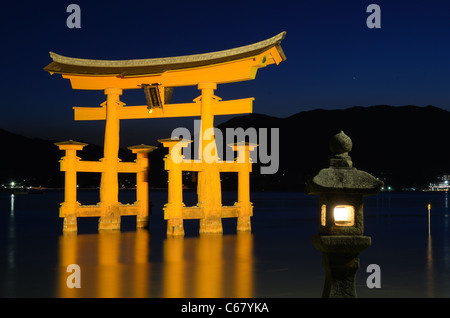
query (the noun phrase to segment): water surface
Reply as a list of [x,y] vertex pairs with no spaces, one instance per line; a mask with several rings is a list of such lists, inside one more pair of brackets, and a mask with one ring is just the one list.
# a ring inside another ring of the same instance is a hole
[[[62,235],[62,221],[58,216],[59,203],[63,200],[63,191],[49,191],[39,195],[12,195],[0,192],[0,297],[271,297],[321,297],[324,278],[324,271],[321,264],[321,254],[312,246],[311,237],[318,231],[318,197],[295,192],[257,192],[250,195],[254,206],[254,215],[252,219],[252,233],[236,233],[236,219],[223,219],[224,235],[198,235],[198,220],[185,220],[186,237],[182,238],[166,238],[162,208],[167,200],[167,191],[151,191],[152,211],[149,230],[135,230],[135,217],[122,217],[122,231],[97,233],[98,218],[78,218],[78,235]],[[448,195],[444,193],[383,193],[365,198],[365,235],[372,236],[372,246],[360,254],[361,267],[357,275],[357,292],[359,297],[450,297],[450,239],[448,209]],[[369,289],[366,285],[366,269],[369,264],[378,264],[381,269],[381,289]],[[66,281],[69,275],[66,271],[69,264],[79,264],[81,271],[81,288],[67,289]],[[95,204],[98,200],[98,191],[79,191],[78,201],[84,204]],[[135,200],[134,191],[121,191],[121,203],[131,203]],[[195,192],[184,191],[186,205],[195,204]],[[233,204],[237,194],[225,192],[223,197],[224,204]],[[428,232],[427,203],[431,203],[431,236]]]

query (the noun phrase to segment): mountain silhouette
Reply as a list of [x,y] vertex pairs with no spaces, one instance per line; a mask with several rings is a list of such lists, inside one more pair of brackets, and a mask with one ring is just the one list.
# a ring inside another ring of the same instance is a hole
[[[411,105],[405,106],[378,105],[369,107],[354,107],[337,110],[318,109],[310,111],[303,111],[285,118],[279,118],[255,113],[247,115],[235,117],[217,126],[225,135],[227,128],[253,128],[258,132],[266,129],[269,139],[278,134],[279,167],[275,174],[263,174],[259,168],[270,165],[257,158],[251,177],[251,189],[256,190],[302,190],[307,179],[323,168],[327,167],[330,154],[328,143],[331,137],[342,130],[352,139],[353,147],[349,154],[352,159],[354,167],[366,171],[383,180],[385,184],[399,190],[406,187],[424,187],[430,182],[435,181],[439,175],[450,174],[450,153],[448,143],[448,125],[450,121],[450,112],[433,106],[420,107]],[[59,159],[65,154],[54,145],[54,141],[29,138],[0,129],[0,141],[2,145],[2,154],[0,158],[0,182],[5,185],[14,180],[32,186],[62,187],[64,182],[64,174],[59,171]],[[150,156],[149,186],[167,187],[167,173],[164,169],[163,157],[168,151],[160,145]],[[103,148],[93,145],[88,145],[77,155],[84,160],[99,160],[103,155]],[[100,173],[79,173],[79,185],[85,187],[99,187]],[[236,173],[228,173],[221,176],[224,189],[236,187]],[[121,149],[119,156],[123,161],[133,161],[136,157],[127,149]],[[134,176],[130,174],[119,174],[122,182],[132,184]],[[259,148],[263,147],[264,135],[258,134]],[[268,154],[274,159],[273,148],[269,148]],[[185,183],[194,186],[189,178],[185,178]]]
[[[53,144],[57,141],[30,138],[0,129],[0,142],[2,146],[2,152],[0,158],[0,184],[7,186],[13,181],[18,185],[24,186],[45,187],[57,187],[59,188],[64,186],[64,173],[60,171],[59,160],[66,154]],[[78,151],[76,154],[84,160],[98,160],[103,157],[103,148],[89,143],[82,151]],[[82,187],[94,187],[99,186],[100,178],[100,173],[79,173],[77,177],[78,184]],[[135,160],[130,150],[120,149],[120,157],[130,161]]]
[[251,127],[273,129],[279,128],[279,154],[280,161],[279,170],[276,175],[258,175],[258,169],[253,169],[254,184],[285,189],[293,189],[302,188],[308,178],[327,166],[330,155],[328,144],[331,137],[342,130],[352,139],[353,147],[349,154],[355,167],[373,174],[395,189],[426,186],[430,182],[436,180],[437,176],[449,173],[450,153],[448,143],[448,125],[450,121],[450,112],[433,106],[420,107],[414,106],[394,106],[380,105],[368,107],[355,107],[339,110],[323,110],[303,111],[283,119],[257,114],[251,114],[234,118],[218,126],[224,133],[227,128],[241,127],[245,129]]

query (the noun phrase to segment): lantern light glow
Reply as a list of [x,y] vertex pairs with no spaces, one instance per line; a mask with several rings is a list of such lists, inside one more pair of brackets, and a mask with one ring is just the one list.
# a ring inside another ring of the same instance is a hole
[[354,208],[353,206],[345,205],[339,205],[334,208],[334,216],[335,224],[339,226],[353,226],[354,224]]

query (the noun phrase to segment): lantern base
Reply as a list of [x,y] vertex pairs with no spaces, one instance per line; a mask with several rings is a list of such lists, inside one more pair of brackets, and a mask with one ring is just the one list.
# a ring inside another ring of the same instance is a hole
[[356,286],[355,281],[356,273],[359,268],[359,254],[371,245],[371,238],[366,236],[347,236],[343,235],[329,236],[314,235],[312,239],[314,246],[323,253],[322,262],[326,273],[326,277],[322,297],[325,298],[356,298]]

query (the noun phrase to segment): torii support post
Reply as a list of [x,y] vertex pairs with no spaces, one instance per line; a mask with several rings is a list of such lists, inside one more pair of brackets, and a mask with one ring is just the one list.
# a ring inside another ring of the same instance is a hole
[[119,160],[118,156],[119,150],[119,140],[120,120],[118,116],[118,109],[124,104],[120,102],[119,96],[122,94],[122,89],[116,88],[108,88],[104,90],[107,96],[106,107],[106,119],[104,143],[104,158],[101,160],[104,162],[105,168],[101,175],[100,198],[100,204],[102,208],[102,215],[100,216],[98,230],[120,230],[120,223],[121,219],[120,215],[118,197],[119,188],[118,181],[118,172]]
[[[216,164],[217,160],[216,146],[214,136],[214,128],[213,124],[214,118],[212,107],[213,102],[219,98],[214,95],[214,91],[217,87],[216,83],[199,83],[198,88],[201,92],[201,121],[199,154],[199,158],[204,165],[203,171],[198,171],[198,183],[197,187],[198,199],[198,203],[199,207],[203,208],[204,216],[200,222],[200,233],[223,233],[221,215],[221,211],[222,203],[221,192],[220,173],[218,165]],[[208,144],[205,139],[206,135],[210,137]]]
[[77,201],[77,172],[76,165],[80,158],[76,156],[76,151],[83,149],[87,144],[70,140],[71,141],[58,142],[54,144],[60,149],[65,151],[65,156],[60,161],[61,165],[65,165],[65,178],[64,201],[61,205],[60,210],[60,217],[64,217],[63,232],[77,232],[77,214],[76,210],[78,205],[80,205]]
[[148,195],[149,191],[148,184],[148,169],[149,165],[148,154],[158,147],[143,145],[134,146],[128,147],[131,151],[137,155],[137,159],[135,161],[138,166],[138,171],[136,175],[136,202],[140,209],[137,215],[136,220],[136,228],[144,228],[148,227],[149,203]]
[[237,155],[236,161],[243,164],[239,165],[238,176],[238,200],[237,204],[240,208],[239,215],[237,221],[237,231],[251,231],[251,225],[250,218],[252,214],[253,207],[250,201],[250,174],[252,165],[249,153],[255,149],[258,145],[250,143],[243,142],[239,142],[232,145],[231,146],[233,150],[238,152],[238,157]]
[[183,216],[182,207],[183,209],[182,186],[182,175],[181,162],[183,159],[182,152],[182,148],[186,146],[193,141],[188,140],[172,139],[162,139],[158,141],[164,144],[162,145],[168,148],[168,154],[164,157],[165,164],[165,168],[168,172],[168,203],[164,206],[165,218],[167,221],[167,235],[178,236],[184,236]]

